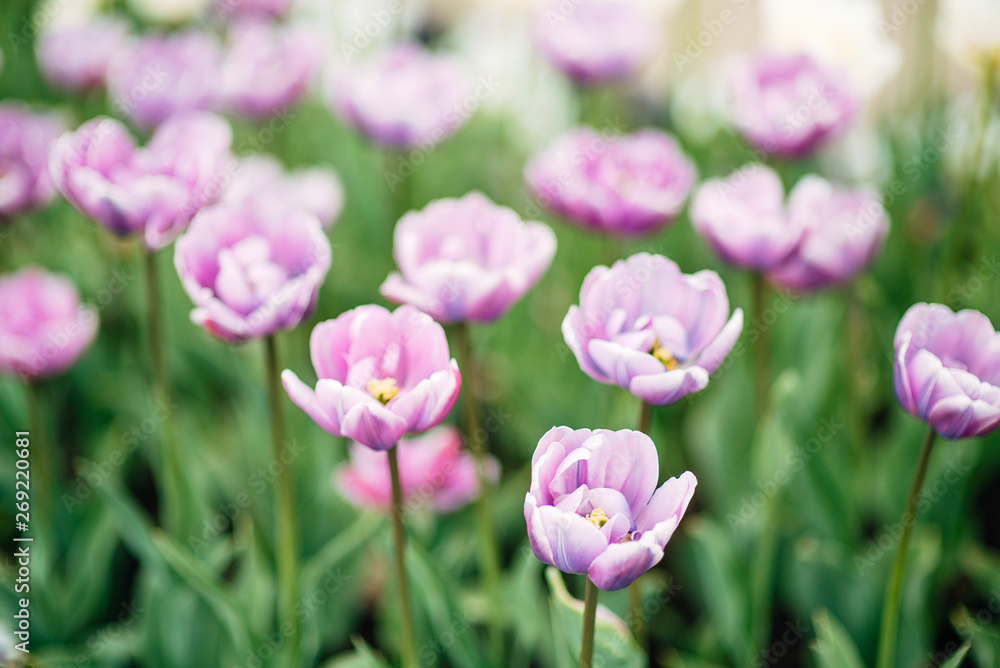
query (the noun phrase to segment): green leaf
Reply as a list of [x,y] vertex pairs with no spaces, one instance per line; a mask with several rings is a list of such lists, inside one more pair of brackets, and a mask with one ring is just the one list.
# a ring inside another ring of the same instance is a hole
[[941,668],[958,668],[962,663],[966,655],[971,647],[971,643],[967,641],[957,650],[955,654],[950,657],[942,666]]
[[813,648],[819,668],[864,668],[860,654],[854,642],[844,627],[826,609],[821,609],[812,616],[817,635],[817,640]]
[[[610,668],[637,668],[647,664],[647,659],[624,622],[599,603],[595,628],[593,664]],[[566,648],[571,652],[574,660],[579,662],[580,642],[582,636],[584,603],[572,597],[565,586],[560,571],[553,567],[548,567],[545,572],[551,594],[550,603],[553,609],[553,618],[559,621],[563,628]]]

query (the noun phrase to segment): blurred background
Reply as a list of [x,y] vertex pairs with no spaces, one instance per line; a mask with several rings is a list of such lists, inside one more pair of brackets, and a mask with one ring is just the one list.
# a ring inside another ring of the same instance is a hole
[[[572,661],[555,587],[527,546],[522,508],[534,446],[550,426],[633,428],[639,408],[633,395],[589,380],[563,342],[560,324],[590,268],[642,250],[665,254],[689,273],[708,267],[722,274],[733,306],[751,309],[749,278],[719,261],[692,230],[686,213],[662,233],[617,244],[540,211],[523,185],[526,159],[578,121],[622,131],[652,125],[673,132],[704,178],[722,176],[757,158],[728,122],[724,72],[734,53],[801,49],[841,66],[865,101],[861,121],[806,161],[773,161],[788,188],[805,173],[880,189],[892,223],[886,246],[870,270],[846,287],[810,296],[774,291],[706,390],[653,412],[651,434],[660,452],[661,478],[690,468],[701,480],[694,505],[663,560],[644,581],[653,666],[861,666],[823,651],[823,641],[855,646],[864,666],[874,664],[881,600],[924,427],[898,407],[892,385],[893,332],[904,310],[919,300],[977,309],[1000,323],[998,238],[1000,119],[980,65],[942,21],[936,0],[794,2],[638,0],[663,31],[658,54],[633,81],[594,89],[579,89],[540,56],[532,33],[543,4],[527,0],[296,0],[281,21],[309,26],[322,48],[322,64],[302,101],[257,120],[230,113],[236,153],[273,153],[288,167],[333,166],[343,180],[346,206],[330,233],[334,260],[311,320],[279,337],[283,365],[312,382],[307,339],[313,325],[361,304],[384,302],[377,289],[393,267],[391,230],[402,211],[476,189],[525,216],[550,222],[558,237],[558,254],[546,277],[505,319],[472,331],[483,369],[478,391],[493,422],[489,446],[504,468],[493,505],[504,562],[510,666],[568,666]],[[39,384],[45,448],[56,486],[33,501],[52,529],[49,542],[35,544],[31,589],[32,636],[29,666],[273,666],[272,488],[276,472],[270,449],[261,344],[226,346],[190,322],[191,303],[175,276],[171,248],[157,256],[165,281],[165,336],[174,403],[158,407],[149,398],[141,253],[134,242],[118,241],[59,198],[50,207],[0,223],[0,270],[7,272],[34,263],[69,276],[100,315],[101,331],[93,348],[68,373]],[[967,639],[973,642],[964,666],[1000,666],[1000,436],[940,444],[931,465],[904,589],[898,666],[938,666]],[[303,646],[306,666],[377,666],[397,645],[387,521],[377,513],[348,506],[331,485],[331,473],[347,454],[344,445],[290,404],[286,410],[299,515],[308,618]],[[430,149],[398,154],[379,148],[337,120],[325,103],[343,70],[404,36],[459,55],[484,85],[468,104],[469,121],[454,137]],[[224,36],[233,11],[207,0],[4,0],[0,8],[0,97],[59,111],[69,129],[101,113],[132,123],[128,107],[99,87],[72,93],[43,74],[36,53],[45,35],[100,12],[121,17],[134,37],[154,31],[205,30]],[[414,591],[421,661],[432,666],[491,666],[482,625],[487,605],[477,585],[472,508],[450,515],[409,517],[416,561]],[[175,421],[204,529],[183,539],[165,539],[156,527],[156,433],[166,416]],[[13,545],[14,432],[29,424],[24,383],[3,378],[0,391],[0,491],[0,544]],[[774,383],[770,416],[756,431],[748,346],[764,330],[771,336]],[[779,527],[774,581],[761,583],[752,570],[758,535],[767,524]],[[13,624],[15,566],[12,546],[0,558],[0,628]],[[946,258],[967,220],[979,234],[957,263]],[[629,640],[605,654],[605,665],[641,665]],[[627,592],[601,595],[611,612],[626,614]],[[758,616],[768,616],[772,632],[763,646],[752,639]],[[760,608],[750,594],[759,585],[770,590],[770,605]],[[999,29],[969,3],[972,26]],[[583,594],[578,576],[562,576],[571,595]],[[128,62],[125,47],[111,60]]]

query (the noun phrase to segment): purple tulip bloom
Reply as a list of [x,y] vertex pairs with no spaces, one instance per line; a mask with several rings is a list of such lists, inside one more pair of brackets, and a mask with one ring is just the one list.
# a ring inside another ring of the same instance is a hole
[[344,313],[337,318],[318,324],[311,335],[311,357],[319,380],[313,391],[290,370],[283,371],[282,382],[291,399],[325,430],[337,436],[351,438],[375,450],[390,450],[405,433],[420,433],[437,425],[446,417],[456,400],[461,386],[461,376],[455,359],[449,359],[448,343],[442,326],[412,306],[405,305],[392,312],[378,305],[365,305]]
[[696,178],[695,166],[684,154],[673,137],[659,130],[647,129],[631,135],[606,137],[589,128],[579,128],[563,136],[531,160],[524,171],[527,185],[541,205],[553,212],[585,227],[623,235],[639,235],[653,232],[672,222],[681,211]]
[[322,283],[330,267],[331,253],[329,242],[316,218],[304,211],[293,208],[257,207],[248,202],[242,205],[220,203],[203,209],[193,220],[187,232],[178,239],[175,250],[175,265],[184,287],[196,307],[191,314],[192,321],[224,340],[234,342],[265,337],[281,329],[291,329],[312,312]]
[[205,31],[189,30],[181,33],[145,35],[123,50],[108,70],[108,87],[112,106],[121,117],[131,119],[141,128],[153,128],[179,112],[210,109],[214,101],[221,51],[215,36]]
[[465,122],[469,115],[462,105],[471,91],[467,73],[454,57],[432,54],[414,43],[402,43],[348,69],[335,84],[333,106],[343,120],[380,144],[393,149],[407,150],[420,146],[431,146],[439,143],[457,131]]
[[854,189],[840,188],[817,176],[809,175],[800,180],[789,194],[788,215],[795,225],[803,228],[804,232],[793,253],[776,268],[768,273],[769,280],[774,284],[796,291],[809,291],[847,282],[870,264],[881,249],[889,230],[889,220],[878,193],[871,187]]
[[632,430],[610,431],[554,427],[541,438],[532,457],[530,490],[525,497],[524,511],[531,548],[539,560],[569,573],[587,574],[598,588],[610,591],[625,588],[661,560],[666,546],[682,518],[695,491],[697,480],[691,471],[670,479],[657,489],[658,461],[655,445],[647,435]]
[[36,53],[39,66],[44,77],[55,86],[72,91],[86,91],[99,88],[104,85],[110,64],[126,44],[129,33],[128,24],[120,18],[108,16],[98,16],[79,24],[49,26],[40,33],[36,46]]
[[760,164],[752,164],[741,168],[725,179],[711,179],[701,184],[693,200],[690,216],[696,232],[707,241],[724,261],[750,270],[768,271],[777,267],[791,255],[803,234],[803,222],[800,218],[790,219],[786,214],[784,206],[784,190],[779,177],[772,169]]
[[242,19],[230,27],[227,43],[218,74],[217,104],[225,110],[252,117],[263,117],[297,103],[304,97],[319,68],[321,49],[315,32],[303,26],[279,26],[264,19]]
[[62,135],[51,153],[50,166],[53,180],[60,191],[79,211],[120,236],[142,233],[147,249],[156,250],[170,243],[186,226],[199,209],[215,200],[227,175],[231,130],[227,122],[211,113],[198,112],[174,117],[159,128],[145,148],[137,148],[134,140],[122,124],[112,119],[100,117],[87,122],[76,131]]
[[275,18],[283,16],[293,4],[293,0],[215,0],[215,14],[220,17],[226,17],[233,14],[242,15],[267,16]]
[[336,172],[328,168],[307,168],[287,174],[278,160],[266,154],[259,154],[251,158],[241,161],[236,172],[222,194],[220,201],[228,203],[252,202],[257,207],[301,208],[319,219],[324,229],[330,229],[340,214],[344,205],[344,188]]
[[465,322],[491,322],[501,317],[538,282],[550,265],[556,250],[556,236],[543,223],[523,222],[513,210],[496,205],[481,193],[473,192],[459,199],[445,199],[432,202],[423,211],[407,213],[395,228],[394,256],[401,272],[393,272],[382,285],[381,292],[389,301],[412,304],[442,323]]
[[[463,449],[461,431],[449,426],[442,426],[416,437],[400,439],[398,450],[403,501],[408,512],[426,504],[435,511],[445,513],[456,511],[479,496],[480,484],[475,457]],[[392,504],[391,480],[387,454],[356,442],[351,445],[349,463],[342,465],[334,474],[335,486],[348,501],[358,507],[386,511]],[[494,457],[485,456],[487,478],[497,480],[500,467]]]
[[692,275],[683,274],[675,263],[663,256],[640,253],[615,263],[612,267],[597,266],[588,273],[581,289],[579,306],[571,306],[562,324],[563,337],[585,373],[602,383],[619,385],[649,404],[660,405],[672,403],[691,393],[700,391],[734,345],[742,329],[743,317],[741,309],[736,309],[730,316],[728,299],[724,285],[716,272],[704,270]]
[[591,0],[583,3],[559,3],[540,13],[536,27],[536,36],[539,47],[552,64],[578,84],[592,84],[621,80],[632,76],[655,54],[660,42],[655,18],[648,15],[633,3],[614,0]]
[[942,436],[957,439],[990,434],[1000,423],[1000,337],[987,317],[978,311],[964,310],[956,313],[944,305],[919,303],[909,308],[898,325],[894,340],[895,352],[894,381],[897,398],[908,412],[926,422]]
[[732,116],[737,129],[751,144],[769,153],[790,157],[799,157],[807,154],[836,135],[850,123],[854,115],[855,103],[847,84],[833,73],[824,69],[809,56],[803,55],[763,55],[748,59],[735,68],[732,84]]
[[92,344],[98,329],[98,318],[95,310],[82,305],[76,287],[68,280],[35,267],[28,267],[11,274],[0,276],[0,373],[34,379],[55,375],[69,368]]
[[51,201],[55,193],[49,174],[48,163],[48,154],[54,142],[65,129],[62,119],[56,113],[32,111],[18,102],[9,101],[0,104],[0,222],[25,212],[43,207]]

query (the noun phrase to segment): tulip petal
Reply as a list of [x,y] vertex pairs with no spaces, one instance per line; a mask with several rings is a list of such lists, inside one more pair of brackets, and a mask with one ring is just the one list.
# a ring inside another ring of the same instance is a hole
[[282,383],[291,400],[310,416],[321,428],[334,435],[343,436],[339,422],[334,414],[326,409],[319,400],[316,392],[301,381],[293,371],[285,369],[281,375]]
[[663,549],[658,546],[651,535],[647,538],[645,534],[640,540],[621,543],[613,543],[607,546],[606,550],[594,559],[588,571],[589,577],[599,589],[607,591],[616,591],[627,587],[661,560],[664,554]]
[[675,402],[687,395],[704,389],[708,382],[708,371],[698,366],[684,368],[653,374],[639,375],[632,379],[628,390],[643,400],[654,405],[663,405]]

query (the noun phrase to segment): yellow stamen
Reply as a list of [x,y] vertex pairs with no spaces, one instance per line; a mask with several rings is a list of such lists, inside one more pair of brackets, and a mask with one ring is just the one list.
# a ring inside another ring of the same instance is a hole
[[662,363],[669,370],[675,369],[678,365],[677,359],[673,356],[671,351],[665,347],[661,346],[657,343],[655,343],[651,352],[652,356]]
[[598,528],[603,527],[609,520],[604,511],[600,508],[596,508],[584,517]]
[[369,381],[367,388],[370,394],[384,404],[388,403],[400,393],[400,389],[397,384],[397,382],[394,378],[389,377],[380,380],[376,379]]

